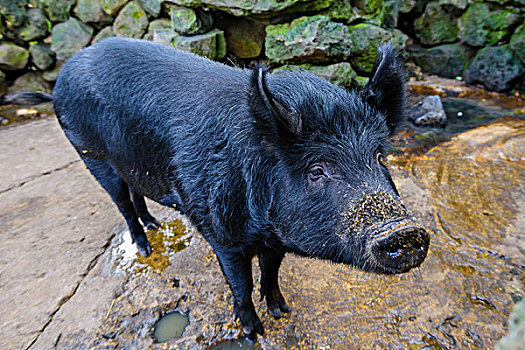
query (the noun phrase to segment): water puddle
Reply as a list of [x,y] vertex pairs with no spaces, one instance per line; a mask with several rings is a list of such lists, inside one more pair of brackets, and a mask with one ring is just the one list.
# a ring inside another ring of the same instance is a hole
[[166,342],[172,339],[181,337],[189,323],[190,323],[188,315],[183,314],[177,310],[172,312],[168,313],[161,317],[154,327],[154,332],[153,334],[155,341],[159,343]]
[[42,105],[33,106],[29,108],[18,106],[8,105],[4,106],[0,106],[0,127],[8,125],[13,123],[37,119],[54,115],[53,106],[50,104],[40,104]]
[[241,349],[254,350],[256,349],[255,344],[255,343],[245,338],[240,338],[242,339],[237,339],[225,340],[217,343],[209,348],[211,350],[232,350]]

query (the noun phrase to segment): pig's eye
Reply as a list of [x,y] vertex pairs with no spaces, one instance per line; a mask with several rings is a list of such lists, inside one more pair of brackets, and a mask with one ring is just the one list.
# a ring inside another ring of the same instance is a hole
[[308,175],[308,179],[312,182],[317,182],[319,181],[326,176],[326,175],[323,168],[319,165],[313,165],[309,170]]

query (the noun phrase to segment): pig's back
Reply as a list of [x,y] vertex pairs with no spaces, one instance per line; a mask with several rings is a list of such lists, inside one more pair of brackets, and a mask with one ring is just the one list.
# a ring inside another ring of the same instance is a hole
[[54,92],[54,102],[55,110],[67,136],[78,150],[96,151],[97,156],[109,160],[124,180],[140,193],[158,201],[172,192],[174,183],[178,184],[180,192],[190,191],[180,179],[180,173],[186,177],[193,172],[195,181],[191,186],[206,186],[206,178],[213,175],[214,167],[206,168],[216,151],[245,131],[252,132],[246,95],[249,81],[249,72],[217,63],[198,56],[148,42],[130,39],[112,38],[101,42],[78,53],[66,63],[57,81]]

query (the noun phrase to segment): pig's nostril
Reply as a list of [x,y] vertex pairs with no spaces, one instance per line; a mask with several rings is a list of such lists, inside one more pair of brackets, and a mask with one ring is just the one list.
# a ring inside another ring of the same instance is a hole
[[403,252],[403,248],[401,245],[397,244],[392,244],[394,245],[388,245],[385,247],[384,248],[384,252],[392,258],[396,258],[400,256]]
[[424,248],[421,242],[417,240],[416,241],[412,243],[412,245],[415,250],[422,251],[424,250]]

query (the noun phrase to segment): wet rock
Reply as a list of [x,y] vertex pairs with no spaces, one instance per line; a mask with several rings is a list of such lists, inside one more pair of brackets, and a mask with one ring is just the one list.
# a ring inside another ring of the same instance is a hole
[[495,47],[489,47],[479,50],[474,59],[465,72],[464,75],[465,82],[470,84],[479,83],[483,84],[487,89],[501,92],[510,90],[519,80],[521,76],[525,73],[525,68],[517,58],[512,54],[507,45]]
[[224,32],[217,29],[215,29],[210,32],[205,34],[187,37],[183,36],[177,37],[175,40],[175,46],[180,49],[187,51],[212,59],[218,59],[223,58],[226,54],[226,43],[224,37]]
[[189,35],[202,34],[210,30],[213,25],[213,20],[210,14],[200,9],[195,9],[177,6],[170,6],[169,11],[171,19],[172,27],[177,33],[184,35]]
[[49,30],[48,29],[50,25],[48,21],[39,9],[31,9],[27,11],[27,17],[26,21],[24,25],[20,30],[20,37],[25,41],[30,41],[38,39],[44,37],[48,34]]
[[145,12],[140,6],[137,2],[133,1],[129,3],[120,11],[113,24],[113,31],[116,36],[128,37],[133,38],[141,38],[144,34],[148,26],[148,21],[147,16]]
[[68,20],[70,11],[76,0],[39,0],[38,3],[39,6],[47,17],[47,18],[53,22],[62,22]]
[[508,324],[509,330],[508,334],[499,341],[496,346],[496,350],[521,350],[525,341],[525,300],[522,300],[516,304],[510,317]]
[[377,54],[377,46],[385,43],[390,42],[393,48],[401,50],[405,48],[408,37],[399,30],[395,29],[389,31],[374,25],[364,23],[349,27],[350,42],[352,43],[350,60],[352,64],[358,71],[367,72],[371,71]]
[[[335,1],[327,12],[327,14],[330,18],[349,23],[357,20],[366,21],[366,22],[380,26],[382,25],[387,6],[392,1],[377,0],[373,1],[363,0],[356,1],[344,0],[342,1]],[[394,3],[398,4],[395,0]]]
[[217,21],[217,26],[225,32],[225,38],[227,43],[228,51],[241,58],[254,58],[259,56],[263,50],[265,37],[265,28],[264,24],[246,19],[228,15],[226,16],[218,16]]
[[53,64],[55,55],[51,49],[49,45],[42,43],[38,43],[30,46],[29,51],[31,59],[35,66],[41,70],[45,70]]
[[303,70],[309,72],[327,80],[337,85],[340,85],[348,87],[352,87],[356,85],[354,81],[356,74],[349,63],[345,62],[324,66],[314,66],[309,64],[295,65],[285,65],[274,70],[274,72],[287,71],[292,71]]
[[69,58],[84,47],[90,42],[94,29],[74,18],[72,18],[65,22],[55,25],[52,30],[52,39],[51,48],[56,54],[57,59],[64,60]]
[[102,0],[102,7],[104,11],[108,14],[113,16],[117,14],[120,9],[127,3],[130,1],[128,0]]
[[415,35],[424,45],[433,45],[435,44],[452,42],[457,39],[458,27],[457,19],[446,12],[440,4],[436,1],[430,3],[426,6],[425,11],[419,18],[414,21]]
[[447,119],[440,97],[437,95],[426,97],[419,102],[411,108],[408,117],[413,123],[418,126],[445,126]]
[[113,17],[109,15],[103,10],[101,2],[98,0],[77,0],[77,2],[73,12],[82,22],[89,23],[95,23],[99,29],[100,27],[108,24],[112,21]]
[[320,16],[304,17],[298,18],[289,23],[266,26],[266,54],[269,60],[273,62],[297,61],[322,62],[327,62],[331,60],[344,60],[350,56],[352,47],[352,40],[349,33],[348,27],[340,23],[333,22],[326,16],[318,15]]
[[11,94],[24,91],[42,91],[48,93],[52,91],[52,85],[42,77],[42,72],[30,72],[21,76],[14,81],[13,85],[8,88],[8,93]]
[[163,1],[164,0],[138,0],[139,3],[144,10],[149,14],[154,17],[158,17],[161,11],[161,5]]
[[11,43],[4,43],[0,45],[0,69],[7,70],[19,70],[24,68],[28,62],[29,52],[24,48]]
[[220,10],[238,16],[261,15],[270,15],[278,13],[284,13],[303,12],[320,10],[328,7],[335,0],[278,0],[256,1],[221,0],[172,0],[169,2],[182,6],[197,8],[198,7],[219,9]]
[[466,46],[457,43],[455,44],[447,44],[426,49],[422,48],[414,48],[414,46],[410,52],[410,56],[418,66],[422,68],[423,71],[433,74],[439,75],[444,77],[453,78],[457,76],[461,76],[474,54],[472,50]]
[[55,66],[51,69],[50,70],[46,70],[42,75],[45,80],[49,82],[55,82],[62,68],[66,61],[62,60],[60,60],[55,62]]
[[13,26],[17,27],[22,25],[26,18],[26,14],[25,7],[29,1],[27,0],[18,0],[16,1],[4,0],[0,2],[0,15]]
[[509,47],[512,52],[520,59],[523,64],[525,64],[525,23],[521,25],[514,31],[514,33],[510,40]]
[[112,37],[116,36],[115,35],[113,32],[113,27],[111,26],[107,26],[109,27],[102,28],[92,40],[91,43],[92,45],[97,43],[105,39]]
[[476,3],[469,6],[467,10],[460,18],[458,24],[459,28],[458,37],[464,42],[472,46],[494,45],[505,37],[510,35],[510,30],[518,24],[521,18],[517,11],[510,7],[492,7],[487,3]]

